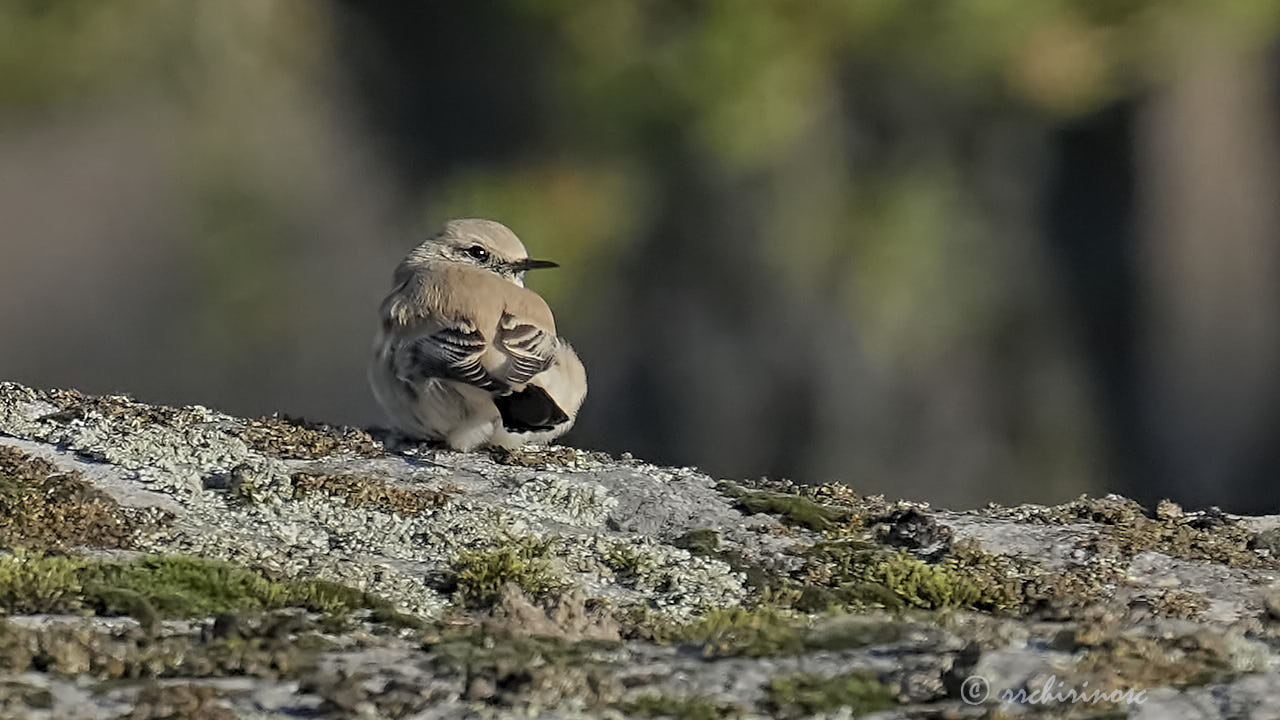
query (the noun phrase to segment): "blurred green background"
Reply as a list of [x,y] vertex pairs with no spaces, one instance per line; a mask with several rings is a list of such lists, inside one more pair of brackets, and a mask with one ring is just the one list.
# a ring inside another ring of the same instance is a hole
[[276,411],[356,425],[383,422],[363,379],[378,305],[397,259],[445,218],[481,215],[508,223],[537,255],[564,265],[531,278],[586,361],[592,389],[571,442],[734,477],[768,475],[815,483],[839,478],[857,489],[954,505],[1053,500],[1106,491],[1256,512],[1280,512],[1280,4],[1269,0],[652,0],[497,0],[460,3],[252,0],[182,3],[159,0],[13,0],[0,6],[0,378],[257,414]]

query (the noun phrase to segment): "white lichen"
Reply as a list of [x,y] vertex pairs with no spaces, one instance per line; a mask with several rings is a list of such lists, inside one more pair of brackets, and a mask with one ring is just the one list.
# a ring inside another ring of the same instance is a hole
[[603,526],[610,513],[617,505],[617,500],[611,496],[606,488],[598,483],[571,479],[560,475],[537,476],[521,484],[510,497],[508,501],[510,507],[522,510],[544,521],[586,528],[597,528]]

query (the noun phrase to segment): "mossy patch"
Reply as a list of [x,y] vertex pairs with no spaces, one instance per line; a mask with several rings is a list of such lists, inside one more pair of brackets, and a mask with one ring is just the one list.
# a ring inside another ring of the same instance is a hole
[[346,454],[368,457],[380,457],[386,454],[383,445],[375,440],[367,431],[356,428],[334,426],[283,415],[273,415],[249,421],[235,433],[250,447],[264,453],[287,459],[310,459],[327,458],[335,455]]
[[8,614],[63,613],[78,609],[81,605],[81,572],[84,566],[82,562],[70,558],[30,553],[20,550],[16,554],[0,556],[0,611]]
[[[780,516],[785,523],[821,532],[829,539],[814,545],[805,553],[808,562],[801,572],[789,578],[777,578],[760,568],[752,585],[776,601],[806,612],[861,610],[879,607],[897,611],[913,608],[932,610],[967,609],[991,612],[1015,612],[1024,605],[1021,581],[1030,573],[1014,560],[981,552],[967,543],[953,544],[953,532],[918,507],[902,503],[886,503],[882,497],[862,497],[839,483],[808,488],[763,479],[747,489],[726,482],[720,488],[746,512],[768,512]],[[710,531],[693,531],[673,541],[734,565],[718,547],[718,536]],[[928,553],[921,558],[907,549]],[[889,551],[884,545],[905,548]]]
[[742,716],[746,710],[739,705],[699,696],[682,697],[654,694],[646,694],[618,705],[618,709],[628,715],[643,718],[668,718],[672,720],[728,720]]
[[1216,509],[1195,513],[1186,513],[1174,503],[1165,500],[1151,512],[1135,501],[1116,495],[1100,498],[1082,496],[1075,501],[1047,508],[1017,508],[1000,511],[1000,515],[1016,520],[1053,524],[1091,522],[1103,525],[1100,533],[1088,542],[1089,550],[1100,554],[1128,558],[1146,551],[1153,551],[1184,559],[1214,562],[1235,567],[1280,569],[1280,558],[1259,553],[1258,537],[1246,525]]
[[460,604],[470,607],[490,606],[497,600],[504,585],[514,583],[528,596],[535,597],[564,586],[552,569],[549,558],[552,542],[530,538],[521,538],[501,547],[460,553],[450,564],[454,576],[455,596]]
[[80,573],[87,594],[98,599],[106,614],[129,609],[113,607],[108,592],[134,598],[149,605],[160,618],[200,617],[224,613],[299,607],[318,612],[336,614],[364,607],[367,603],[363,593],[337,584],[321,581],[284,581],[270,580],[255,572],[227,564],[176,556],[154,556],[123,564],[93,564]]
[[453,495],[447,492],[420,488],[397,487],[376,479],[357,475],[345,474],[333,475],[303,472],[294,474],[290,479],[295,494],[320,493],[344,500],[348,506],[375,509],[409,515],[415,515],[447,505]]
[[182,556],[148,556],[124,563],[120,563],[21,553],[0,558],[0,609],[10,613],[64,613],[87,609],[101,615],[131,615],[150,628],[160,619],[204,617],[220,613],[250,612],[295,607],[328,614],[343,614],[362,609],[372,610],[376,620],[397,625],[417,625],[416,619],[398,613],[387,601],[356,589],[320,580],[271,580],[256,572],[229,564]]
[[624,581],[630,581],[649,575],[658,569],[658,564],[652,553],[646,551],[641,547],[624,542],[620,542],[613,545],[603,554],[602,559],[606,566],[610,568],[618,579]]
[[847,513],[798,495],[768,491],[737,491],[729,490],[725,492],[735,500],[735,505],[746,514],[770,514],[778,516],[784,523],[819,532],[836,529],[847,517]]
[[[1059,619],[1077,616],[1107,598],[1114,584],[1123,581],[1123,573],[1105,561],[1063,571],[1045,572],[1033,561],[984,552],[973,540],[955,541],[952,530],[936,521],[923,507],[862,496],[837,483],[808,488],[781,481],[760,480],[747,489],[723,483],[722,492],[759,510],[770,510],[790,524],[820,530],[828,538],[801,552],[807,561],[801,569],[780,578],[762,568],[748,568],[748,582],[771,603],[809,613],[829,611],[843,612],[882,608],[893,611],[965,609],[1002,614],[1034,614]],[[733,557],[719,548],[719,536],[712,530],[689,532],[672,542],[709,556],[720,558],[739,571]],[[1141,524],[1136,505],[1117,502],[1082,506],[1075,511],[1097,519]],[[1181,604],[1171,597],[1155,611],[1162,616],[1192,616],[1197,610],[1192,598]],[[1171,514],[1167,505],[1158,522],[1185,526],[1188,531],[1200,532],[1197,523]],[[1243,534],[1230,542],[1237,550],[1246,544]],[[1200,537],[1206,547],[1213,541]]]
[[865,568],[865,582],[880,585],[891,591],[907,606],[932,610],[956,608],[987,610],[1008,610],[1014,606],[1014,597],[1001,582],[992,582],[990,576],[973,573],[971,568],[952,558],[933,565],[923,562],[906,552],[892,554]]
[[678,630],[673,639],[701,646],[701,654],[707,657],[745,656],[750,657],[785,656],[801,654],[807,650],[808,625],[803,618],[786,617],[774,608],[746,609],[742,608],[712,609],[693,623]]
[[44,550],[64,550],[72,547],[117,548],[130,547],[135,527],[113,499],[86,482],[78,472],[63,472],[51,463],[11,447],[0,445],[0,548],[30,548]]
[[842,519],[838,530],[843,536],[868,527],[873,523],[888,517],[898,511],[911,508],[907,503],[887,501],[882,495],[861,495],[843,483],[829,483],[815,486],[799,485],[786,481],[761,480],[755,483],[757,489],[802,497],[839,513]]
[[[838,539],[815,544],[806,553],[808,563],[790,588],[791,606],[804,612],[843,611],[880,607],[895,611],[914,609],[936,610],[965,609],[1005,615],[1034,615],[1048,619],[1065,619],[1083,615],[1113,594],[1115,585],[1124,581],[1124,572],[1109,563],[1096,563],[1061,571],[1045,572],[1033,561],[986,553],[973,540],[958,541],[939,559],[923,559],[905,550],[891,550],[857,539]],[[1170,603],[1167,612],[1172,615],[1180,611]],[[1185,609],[1192,611],[1190,598]]]
[[716,609],[709,611],[693,623],[666,630],[663,641],[698,645],[704,657],[778,657],[798,655],[820,650],[846,650],[895,641],[901,636],[904,626],[903,622],[851,616],[832,617],[816,619],[789,614],[778,608],[768,606],[753,609],[739,608]]
[[679,536],[672,541],[672,545],[679,548],[685,549],[693,553],[707,556],[718,552],[720,544],[719,532],[713,529],[700,529],[687,532]]
[[81,622],[58,623],[34,628],[0,624],[0,672],[21,673],[38,668],[44,672],[71,677],[92,676],[108,682],[141,678],[250,676],[269,679],[298,678],[315,669],[319,655],[329,648],[312,620],[300,615],[264,614],[245,619],[233,635],[217,633],[151,635],[136,626],[103,627]]
[[936,545],[943,551],[951,539],[951,530],[939,524],[925,512],[926,506],[904,502],[889,502],[881,495],[863,496],[839,482],[814,486],[794,484],[790,481],[761,478],[743,484],[723,482],[718,486],[721,492],[735,501],[739,509],[748,514],[765,513],[777,515],[785,524],[824,533],[830,537],[851,537],[880,523],[881,541],[890,545],[915,548]]
[[897,704],[895,690],[880,681],[873,672],[856,671],[831,677],[826,677],[804,673],[785,675],[771,679],[766,688],[768,704],[778,718],[796,718],[847,707],[855,716],[892,708]]
[[990,611],[1011,611],[1018,607],[1020,599],[1017,586],[1007,575],[1009,569],[997,557],[981,554],[953,555],[937,563],[927,563],[904,551],[883,551],[858,541],[845,540],[816,544],[807,554],[816,567],[811,566],[809,578],[828,588],[826,592],[810,591],[810,598],[800,597],[813,610],[820,601],[855,606],[881,606],[893,610],[916,608],[931,610],[960,608]]

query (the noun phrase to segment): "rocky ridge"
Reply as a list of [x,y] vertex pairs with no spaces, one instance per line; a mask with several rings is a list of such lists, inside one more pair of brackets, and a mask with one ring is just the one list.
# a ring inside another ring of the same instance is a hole
[[460,454],[386,435],[280,417],[242,419],[199,407],[176,408],[0,382],[0,718],[440,718],[491,717],[711,719],[768,717],[989,718],[1015,717],[1264,718],[1280,717],[1280,517],[1243,518],[1216,511],[1187,512],[1168,501],[1150,509],[1116,496],[1080,499],[1063,505],[951,511],[860,495],[847,486],[718,481],[699,472],[560,447],[518,453]]

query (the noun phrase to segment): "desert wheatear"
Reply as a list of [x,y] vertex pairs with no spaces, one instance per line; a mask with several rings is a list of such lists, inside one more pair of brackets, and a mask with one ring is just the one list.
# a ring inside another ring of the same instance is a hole
[[450,221],[407,255],[394,272],[394,288],[380,307],[381,321],[369,374],[373,392],[398,429],[414,437],[441,440],[454,449],[466,451],[483,446],[517,447],[527,443],[545,443],[568,431],[587,393],[585,370],[569,343],[557,336],[553,316],[543,298],[523,286],[526,270],[557,266],[553,262],[531,259],[516,234],[500,223],[479,218]]

